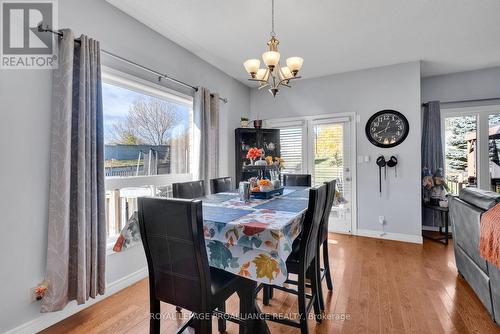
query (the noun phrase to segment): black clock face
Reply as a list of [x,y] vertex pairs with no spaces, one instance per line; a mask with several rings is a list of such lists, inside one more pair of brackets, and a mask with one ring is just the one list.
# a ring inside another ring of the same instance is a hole
[[382,110],[373,115],[367,122],[365,130],[367,136],[370,142],[376,146],[387,148],[397,146],[406,139],[409,131],[409,125],[408,121],[404,115],[394,110]]

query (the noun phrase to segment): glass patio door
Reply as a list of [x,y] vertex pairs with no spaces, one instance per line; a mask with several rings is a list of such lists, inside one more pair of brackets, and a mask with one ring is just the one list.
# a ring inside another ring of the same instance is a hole
[[346,114],[347,116],[331,116],[326,118],[319,116],[270,120],[266,121],[267,126],[280,129],[281,154],[285,161],[284,173],[304,173],[311,174],[313,186],[333,179],[337,179],[337,191],[329,222],[329,231],[349,233],[356,227],[355,164],[354,159],[356,155],[355,150],[355,133],[354,114]]
[[445,172],[446,182],[451,193],[458,194],[462,187],[477,187],[481,189],[490,190],[500,193],[500,106],[482,106],[451,109],[442,109],[442,119]]
[[319,120],[312,120],[309,124],[310,145],[309,164],[309,170],[312,175],[313,184],[318,185],[333,179],[337,180],[337,189],[334,204],[330,216],[329,229],[338,232],[350,233],[352,229],[352,202],[353,204],[352,183],[351,128],[351,121],[350,117]]

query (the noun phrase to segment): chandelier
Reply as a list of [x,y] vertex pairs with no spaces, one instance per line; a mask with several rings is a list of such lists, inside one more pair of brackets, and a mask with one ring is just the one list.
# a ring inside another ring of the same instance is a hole
[[299,79],[297,75],[303,64],[303,58],[299,57],[291,57],[286,60],[286,66],[282,67],[279,62],[280,60],[280,54],[277,49],[279,41],[274,30],[275,25],[274,0],[272,0],[272,28],[270,34],[271,38],[267,43],[269,50],[262,54],[262,58],[266,68],[260,68],[260,59],[250,59],[245,61],[243,65],[251,77],[249,80],[259,82],[259,89],[269,87],[269,90],[275,98],[281,86],[290,87],[290,80]]

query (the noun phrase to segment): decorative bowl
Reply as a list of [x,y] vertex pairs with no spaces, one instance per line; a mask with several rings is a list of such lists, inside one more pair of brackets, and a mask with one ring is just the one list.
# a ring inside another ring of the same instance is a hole
[[260,185],[259,188],[260,186],[260,191],[263,192],[268,192],[273,190],[274,189],[272,185],[268,186],[266,186]]

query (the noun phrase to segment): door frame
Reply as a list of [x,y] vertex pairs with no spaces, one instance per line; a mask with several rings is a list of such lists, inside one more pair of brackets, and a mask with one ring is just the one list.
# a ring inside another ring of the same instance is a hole
[[[446,142],[445,135],[445,118],[449,117],[472,116],[476,116],[476,138],[477,142],[476,149],[476,170],[477,184],[479,189],[490,190],[489,159],[489,115],[494,114],[500,114],[500,105],[489,105],[485,106],[459,107],[448,108],[444,107],[441,112],[441,136],[443,151],[443,159],[446,160],[445,153]],[[487,160],[487,164],[483,162]]]
[[344,233],[349,234],[356,235],[358,227],[357,200],[357,139],[356,134],[357,126],[357,116],[355,112],[345,112],[341,113],[335,113],[294,117],[283,117],[270,119],[265,121],[267,127],[302,126],[303,131],[302,140],[302,151],[303,155],[302,168],[303,173],[312,174],[312,164],[310,161],[313,156],[313,145],[314,145],[312,129],[313,123],[327,123],[344,121],[350,123],[350,147],[351,183],[351,226],[350,231],[335,231],[328,227],[330,232]]

